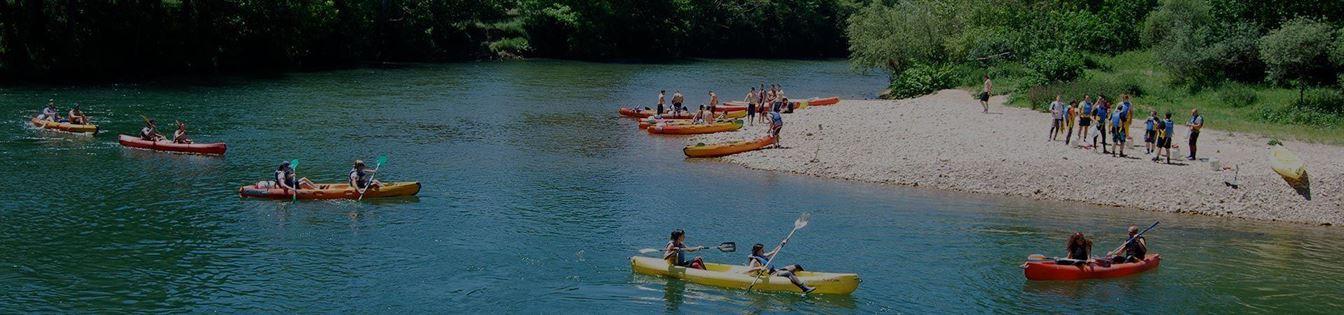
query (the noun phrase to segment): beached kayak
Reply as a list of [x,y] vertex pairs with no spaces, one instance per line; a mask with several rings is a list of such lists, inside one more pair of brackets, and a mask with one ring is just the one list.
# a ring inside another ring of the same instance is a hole
[[1146,258],[1140,262],[1119,264],[1113,264],[1108,267],[1104,267],[1094,264],[1088,264],[1080,266],[1067,264],[1058,264],[1053,261],[1030,261],[1025,264],[1024,275],[1029,280],[1075,280],[1112,278],[1128,276],[1157,268],[1161,260],[1159,254],[1148,254]]
[[[656,114],[654,111],[648,111],[637,109],[623,107],[618,110],[619,114],[626,117],[639,118],[645,118],[653,116]],[[694,115],[690,113],[677,115],[665,114],[661,115],[666,118],[690,118]]]
[[[298,189],[297,199],[313,200],[324,199],[356,199],[360,197],[358,191],[347,184],[317,184],[318,189]],[[382,182],[383,186],[375,189],[370,189],[365,192],[364,198],[411,196],[416,195],[420,190],[421,186],[419,182]],[[294,191],[269,186],[249,185],[238,188],[240,196],[251,198],[288,199],[294,198]]]
[[[639,129],[645,129],[658,123],[679,124],[691,124],[692,119],[673,118],[662,118],[648,117],[639,119]],[[746,117],[746,112],[730,112],[725,116],[729,119],[736,119]],[[721,121],[727,121],[726,119]]]
[[734,120],[730,122],[718,122],[710,124],[657,124],[647,128],[648,132],[654,134],[700,134],[713,133],[738,130],[742,128],[744,124],[742,120]]
[[[753,276],[745,273],[747,267],[712,263],[705,263],[706,270],[688,268],[670,265],[664,260],[652,257],[635,256],[631,258],[632,271],[639,274],[668,277],[698,284],[739,289],[747,289],[755,279],[760,278],[751,289],[757,291],[802,293],[800,289],[791,283],[788,278],[775,276],[763,277]],[[857,274],[849,273],[832,273],[804,271],[797,274],[798,278],[808,285],[816,288],[813,294],[850,294],[857,289],[861,281]]]
[[812,106],[824,106],[833,105],[837,104],[840,100],[838,96],[831,96],[833,97],[818,98],[814,98],[807,100],[807,105]]
[[1282,146],[1275,146],[1269,151],[1270,164],[1271,168],[1288,182],[1295,187],[1299,186],[1304,183],[1304,180],[1307,176],[1307,171],[1305,163],[1293,152]]
[[171,141],[149,141],[136,137],[125,135],[119,135],[119,143],[124,146],[128,147],[160,151],[213,155],[221,155],[225,153],[228,146],[224,143],[199,143],[185,144],[175,143]]
[[98,125],[88,124],[73,124],[61,122],[57,122],[46,120],[42,120],[35,118],[31,118],[32,125],[39,128],[75,133],[96,133],[98,129]]
[[696,158],[701,158],[718,157],[755,150],[759,149],[774,143],[774,138],[769,136],[756,139],[726,142],[711,144],[699,143],[684,147],[683,152],[687,157]]

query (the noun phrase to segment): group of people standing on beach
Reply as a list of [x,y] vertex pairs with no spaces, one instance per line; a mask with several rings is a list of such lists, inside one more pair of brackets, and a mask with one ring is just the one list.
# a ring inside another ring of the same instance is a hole
[[[1081,100],[1075,99],[1066,104],[1062,100],[1062,96],[1057,95],[1048,107],[1052,115],[1052,121],[1047,141],[1058,141],[1061,134],[1066,145],[1071,144],[1075,125],[1078,126],[1077,136],[1080,142],[1086,141],[1091,132],[1091,143],[1075,145],[1119,157],[1127,157],[1124,146],[1134,139],[1129,130],[1135,113],[1130,95],[1122,94],[1120,104],[1113,104],[1103,95],[1098,95],[1094,103],[1091,95],[1084,95]],[[1157,111],[1153,109],[1145,122],[1144,136],[1145,154],[1153,154],[1152,162],[1160,162],[1164,156],[1167,164],[1171,163],[1171,148],[1175,138],[1175,124],[1169,111],[1160,118]],[[1189,160],[1197,160],[1197,144],[1199,133],[1204,123],[1203,117],[1199,115],[1198,109],[1192,109],[1190,118],[1186,124],[1190,131],[1188,135],[1189,154],[1185,157]]]
[[[767,90],[765,83],[761,83],[759,92],[755,86],[747,93],[744,100],[748,105],[747,111],[748,115],[748,122],[755,121],[759,113],[759,123],[769,123],[772,118],[767,117],[768,113],[775,113],[783,111],[786,113],[792,113],[792,107],[784,93],[782,86],[775,84],[771,84]],[[790,106],[790,108],[785,109],[784,106]]]

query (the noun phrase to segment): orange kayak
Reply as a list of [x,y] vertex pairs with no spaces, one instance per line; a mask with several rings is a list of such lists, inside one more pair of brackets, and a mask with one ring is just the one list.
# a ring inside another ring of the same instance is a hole
[[1105,267],[1093,263],[1083,265],[1057,264],[1054,260],[1044,261],[1030,261],[1025,264],[1024,275],[1029,280],[1077,280],[1114,278],[1127,276],[1158,268],[1161,259],[1159,254],[1148,254],[1143,261],[1131,263],[1115,264]]
[[[311,200],[336,199],[356,199],[360,197],[358,190],[347,184],[317,184],[317,189],[298,189],[296,199]],[[418,194],[421,188],[420,182],[383,182],[381,187],[368,189],[364,194],[364,198],[411,196]],[[238,188],[240,197],[275,199],[288,199],[295,198],[295,191],[269,186],[249,185]]]
[[744,122],[740,119],[729,122],[720,122],[709,124],[657,124],[647,128],[648,132],[652,134],[704,134],[738,130],[743,127]]
[[61,122],[56,122],[48,120],[41,120],[34,117],[30,120],[33,126],[44,129],[55,130],[73,133],[89,133],[96,134],[98,130],[98,126],[91,124],[73,124]]
[[[647,111],[639,109],[629,108],[623,107],[618,110],[619,114],[626,117],[639,118],[645,118],[653,116],[657,113],[653,111]],[[677,118],[686,119],[690,118],[694,115],[689,113],[677,115],[665,114],[661,116],[665,118]]]
[[838,96],[831,96],[833,97],[819,98],[814,98],[807,100],[809,106],[824,106],[833,105],[837,104],[840,100]]
[[704,158],[725,156],[733,154],[755,150],[765,147],[775,142],[773,137],[767,136],[751,140],[743,140],[712,144],[699,143],[684,147],[683,152],[687,157],[696,158]]

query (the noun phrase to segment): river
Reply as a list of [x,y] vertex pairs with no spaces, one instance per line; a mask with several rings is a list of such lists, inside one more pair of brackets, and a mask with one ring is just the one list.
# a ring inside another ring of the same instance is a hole
[[[680,152],[685,138],[648,136],[615,114],[618,104],[652,105],[658,89],[681,89],[695,106],[714,88],[726,99],[739,99],[751,84],[782,82],[788,95],[870,98],[884,86],[884,76],[853,74],[844,61],[703,60],[664,64],[617,64],[538,60],[391,67],[118,85],[0,87],[0,108],[10,129],[0,139],[8,185],[0,206],[0,309],[17,312],[572,313],[687,312],[925,313],[1127,312],[1140,313],[1328,312],[1344,308],[1344,231],[1334,228],[1185,215],[859,183],[756,171],[718,162],[685,160]],[[629,260],[639,249],[662,247],[670,229],[685,228],[692,244],[737,241],[739,253],[700,253],[709,261],[741,263],[750,244],[778,242],[801,212],[812,212],[812,223],[797,234],[779,258],[816,270],[859,273],[864,282],[851,297],[748,293],[631,274]],[[1029,253],[1062,254],[1063,241],[1072,231],[1088,232],[1102,252],[1123,242],[1125,226],[1163,222],[1147,236],[1153,250],[1165,257],[1159,270],[1121,279],[1065,283],[1029,283],[1018,266]],[[341,180],[353,159],[371,160],[386,154],[378,179],[419,181],[425,186],[418,197],[376,200],[297,202],[240,199],[236,188],[266,178],[281,160],[299,159],[298,175],[328,182]],[[138,131],[142,115],[187,121],[197,142],[226,141],[231,148],[225,157],[184,156],[126,149],[116,144],[116,134]],[[96,136],[71,135],[26,128],[26,121],[51,97],[63,108],[77,100],[104,130]]]

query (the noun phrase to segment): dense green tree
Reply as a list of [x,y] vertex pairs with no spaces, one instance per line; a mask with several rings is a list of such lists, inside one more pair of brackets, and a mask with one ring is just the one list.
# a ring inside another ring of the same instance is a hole
[[1284,23],[1279,28],[1270,32],[1260,39],[1260,51],[1263,59],[1267,66],[1267,80],[1278,83],[1296,85],[1299,89],[1299,97],[1298,104],[1302,103],[1305,92],[1308,86],[1324,80],[1331,72],[1332,67],[1329,61],[1330,50],[1334,43],[1335,36],[1333,27],[1327,23],[1309,18],[1296,18]]

